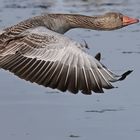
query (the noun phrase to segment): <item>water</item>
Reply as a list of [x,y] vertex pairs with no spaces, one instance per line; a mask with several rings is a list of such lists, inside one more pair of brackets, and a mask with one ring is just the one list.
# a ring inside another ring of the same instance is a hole
[[[89,45],[91,54],[94,55],[98,52],[102,52],[102,62],[108,66],[112,70],[117,73],[122,73],[126,70],[131,69],[135,71],[124,81],[116,83],[113,85],[120,87],[115,89],[105,91],[106,94],[98,95],[100,94],[94,94],[90,96],[86,96],[81,94],[74,95],[66,93],[63,93],[47,88],[21,80],[12,74],[3,70],[0,71],[0,138],[3,140],[39,140],[37,139],[46,140],[69,140],[73,139],[84,140],[89,140],[94,139],[98,140],[107,139],[120,140],[124,139],[131,140],[139,140],[140,134],[140,104],[139,83],[140,79],[139,72],[140,67],[139,63],[140,53],[140,24],[132,25],[116,31],[105,32],[101,32],[82,29],[76,29],[69,31],[66,35],[77,40],[78,41],[83,42],[83,38]],[[20,21],[29,17],[41,14],[42,13],[76,13],[88,15],[96,15],[104,13],[108,11],[118,11],[130,16],[140,18],[139,14],[140,12],[140,4],[139,0],[120,0],[116,1],[110,0],[78,0],[76,1],[68,0],[0,0],[0,27],[3,28],[15,24]]]

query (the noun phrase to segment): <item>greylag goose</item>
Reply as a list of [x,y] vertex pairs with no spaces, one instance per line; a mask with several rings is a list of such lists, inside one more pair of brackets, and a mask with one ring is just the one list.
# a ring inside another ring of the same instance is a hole
[[8,28],[3,29],[0,38],[0,68],[7,70],[13,73],[19,77],[28,81],[33,82],[46,87],[55,88],[63,92],[67,90],[75,94],[80,91],[84,94],[91,94],[93,90],[96,93],[100,93],[104,92],[103,89],[109,89],[113,88],[112,82],[114,82],[125,79],[126,76],[132,72],[128,71],[121,75],[117,75],[112,72],[100,62],[100,53],[93,57],[85,52],[85,46],[63,35],[64,33],[73,28],[86,28],[94,30],[113,30],[121,28],[126,26],[132,24],[139,22],[139,20],[125,16],[120,13],[111,12],[113,13],[107,13],[103,15],[97,16],[89,16],[70,14],[49,14],[38,16],[28,19]]

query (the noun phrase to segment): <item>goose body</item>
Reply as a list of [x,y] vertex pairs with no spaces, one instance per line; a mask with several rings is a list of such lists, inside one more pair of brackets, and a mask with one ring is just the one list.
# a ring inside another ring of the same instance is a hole
[[[93,91],[98,93],[102,93],[103,89],[108,89],[113,88],[111,82],[116,82],[116,81],[125,79],[126,76],[132,72],[128,71],[121,75],[117,75],[112,72],[107,68],[100,62],[100,54],[96,55],[96,57],[92,56],[85,52],[86,47],[83,45],[63,35],[67,31],[72,28],[87,28],[101,30],[112,30],[120,28],[129,25],[130,21],[127,25],[123,25],[123,18],[110,24],[110,29],[108,25],[104,25],[103,22],[107,23],[104,18],[109,18],[108,16],[90,17],[78,15],[52,14],[48,15],[39,16],[23,21],[18,24],[3,30],[0,36],[0,68],[7,70],[13,73],[19,77],[28,81],[33,82],[46,87],[55,88],[61,91],[65,91],[67,90],[73,93],[77,93],[80,91],[85,94],[91,94]],[[138,19],[131,19],[131,24],[138,22]],[[122,14],[112,13],[116,20],[116,15],[122,16]],[[117,21],[119,26],[114,25]],[[110,16],[110,12],[108,15]]]

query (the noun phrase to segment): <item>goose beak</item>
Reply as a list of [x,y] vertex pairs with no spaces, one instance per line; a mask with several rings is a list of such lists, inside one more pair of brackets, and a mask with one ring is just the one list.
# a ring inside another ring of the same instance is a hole
[[123,16],[123,26],[128,26],[126,25],[134,24],[139,22],[139,19],[133,18],[131,18],[127,16]]

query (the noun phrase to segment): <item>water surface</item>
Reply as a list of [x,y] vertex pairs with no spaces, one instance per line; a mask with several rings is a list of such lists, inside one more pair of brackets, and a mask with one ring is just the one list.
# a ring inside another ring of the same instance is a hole
[[[131,140],[138,140],[140,136],[140,101],[139,84],[140,78],[139,74],[140,68],[139,62],[140,56],[140,24],[132,25],[116,31],[105,32],[82,29],[76,29],[69,31],[66,35],[83,43],[83,38],[89,45],[91,54],[94,55],[98,52],[102,52],[102,62],[105,64],[115,72],[120,74],[129,69],[135,70],[125,81],[116,83],[113,85],[120,87],[115,89],[105,91],[106,94],[98,95],[97,93],[90,96],[86,96],[81,94],[73,95],[69,93],[61,93],[61,92],[26,82],[3,70],[0,71],[0,138],[3,140],[46,140],[67,140],[71,139],[88,140],[94,139],[98,140],[107,139],[120,140],[124,139]],[[32,16],[38,15],[42,13],[76,13],[90,15],[96,15],[111,11],[118,11],[130,16],[140,18],[139,14],[140,12],[140,0],[80,0],[75,1],[69,0],[0,0],[0,27],[2,28],[16,24],[20,21]]]

